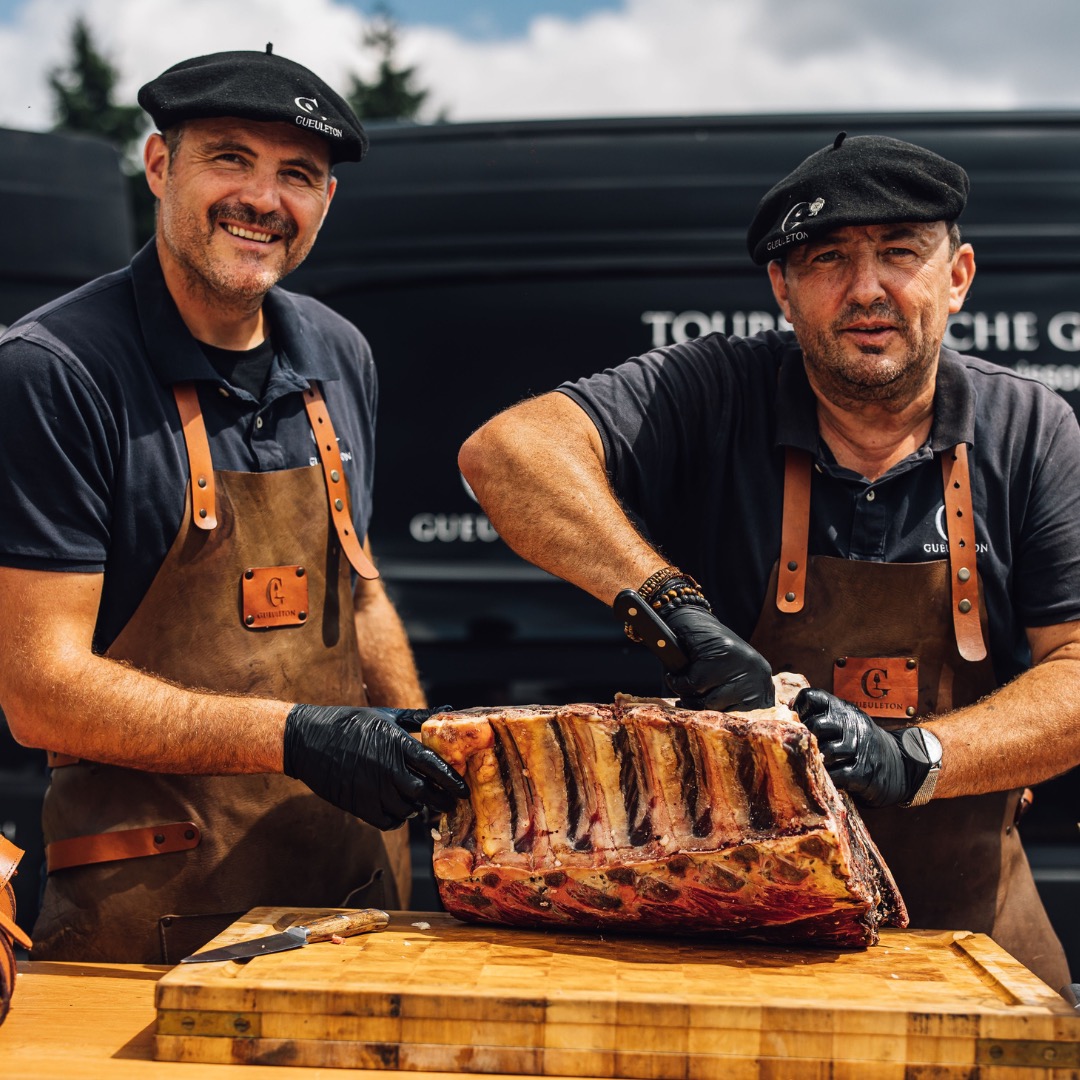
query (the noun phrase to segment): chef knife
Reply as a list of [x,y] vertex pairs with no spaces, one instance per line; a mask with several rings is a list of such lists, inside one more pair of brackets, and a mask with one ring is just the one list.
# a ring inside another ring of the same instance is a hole
[[613,610],[621,622],[628,624],[642,642],[661,662],[668,671],[677,672],[686,667],[689,661],[678,645],[673,633],[641,596],[633,589],[625,589],[618,594],[613,603]]
[[380,909],[361,909],[326,916],[307,923],[289,927],[283,932],[197,953],[182,959],[180,963],[194,963],[230,960],[246,960],[256,956],[298,948],[311,943],[328,940],[334,936],[345,937],[383,929],[389,923],[389,915]]

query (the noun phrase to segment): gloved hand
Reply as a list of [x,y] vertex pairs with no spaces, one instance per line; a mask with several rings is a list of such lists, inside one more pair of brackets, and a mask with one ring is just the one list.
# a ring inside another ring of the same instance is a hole
[[706,607],[695,604],[664,605],[657,612],[673,633],[680,647],[690,661],[688,666],[678,673],[668,673],[665,678],[668,687],[680,697],[679,704],[683,708],[724,710],[729,709],[751,710],[772,707],[776,701],[770,665],[757,651],[717,620]]
[[912,760],[901,748],[902,730],[886,731],[855,706],[823,690],[810,688],[801,690],[793,703],[794,710],[817,739],[827,770],[837,787],[848,791],[860,805],[873,808],[891,806],[909,801],[922,784],[927,768]]
[[323,799],[383,830],[394,828],[426,806],[443,812],[452,810],[457,799],[467,797],[468,789],[462,778],[439,757],[406,732],[419,729],[421,722],[437,710],[402,710],[387,708],[320,706],[296,704],[287,715],[284,739],[284,773],[303,782]]

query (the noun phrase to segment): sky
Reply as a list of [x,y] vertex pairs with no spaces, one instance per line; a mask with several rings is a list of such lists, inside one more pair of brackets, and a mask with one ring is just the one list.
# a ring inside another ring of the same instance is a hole
[[[388,7],[400,26],[400,62],[417,66],[420,84],[431,90],[426,120],[442,112],[452,121],[571,117],[677,115],[806,111],[851,112],[968,109],[1080,108],[1075,55],[1080,36],[1079,0],[846,0],[390,0]],[[117,96],[131,103],[139,86],[182,58],[228,49],[262,49],[273,40],[276,52],[309,66],[341,89],[354,71],[369,78],[374,63],[359,43],[376,5],[372,0],[0,0],[0,126],[44,131],[54,124],[47,75],[68,57],[71,21],[80,14],[88,21],[99,47],[122,73]]]

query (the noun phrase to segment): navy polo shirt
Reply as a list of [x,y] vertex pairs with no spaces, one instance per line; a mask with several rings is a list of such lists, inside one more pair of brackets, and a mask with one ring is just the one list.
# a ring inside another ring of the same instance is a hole
[[350,492],[356,535],[365,536],[370,520],[377,382],[369,345],[355,327],[317,301],[275,287],[263,305],[276,353],[260,400],[218,374],[186,328],[168,292],[152,241],[122,270],[98,279],[19,320],[0,339],[0,456],[0,565],[38,570],[104,572],[104,588],[94,647],[103,652],[122,629],[148,588],[179,530],[189,472],[183,434],[171,386],[189,380],[197,384],[215,470],[258,472],[317,465],[319,458],[301,394],[312,381],[320,384],[337,435]]
[[785,446],[801,447],[813,454],[809,554],[885,562],[922,562],[947,557],[940,453],[962,441],[969,443],[978,563],[991,625],[989,648],[999,681],[1006,681],[1031,664],[1024,629],[1080,619],[1080,429],[1069,405],[1042,384],[994,364],[942,349],[928,443],[873,482],[837,465],[818,433],[815,402],[794,333],[769,331],[748,339],[714,334],[655,351],[598,374],[558,387],[588,413],[602,437],[610,480],[629,514],[669,561],[698,578],[718,617],[743,637],[751,635],[765,602],[769,576],[780,549]]

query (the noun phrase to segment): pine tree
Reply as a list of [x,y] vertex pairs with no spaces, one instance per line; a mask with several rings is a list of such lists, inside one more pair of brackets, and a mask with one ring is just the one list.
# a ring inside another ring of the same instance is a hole
[[95,134],[113,143],[122,152],[128,151],[140,135],[143,122],[142,110],[138,106],[117,104],[113,97],[119,73],[96,47],[87,22],[80,16],[74,21],[71,37],[71,58],[68,66],[55,68],[49,76],[57,122],[54,130]]
[[379,6],[376,10],[372,23],[363,36],[363,47],[374,51],[378,59],[377,75],[370,83],[357,76],[353,75],[351,88],[346,96],[359,117],[364,120],[401,119],[414,120],[430,94],[430,90],[415,88],[416,67],[397,67],[398,27],[387,8]]

